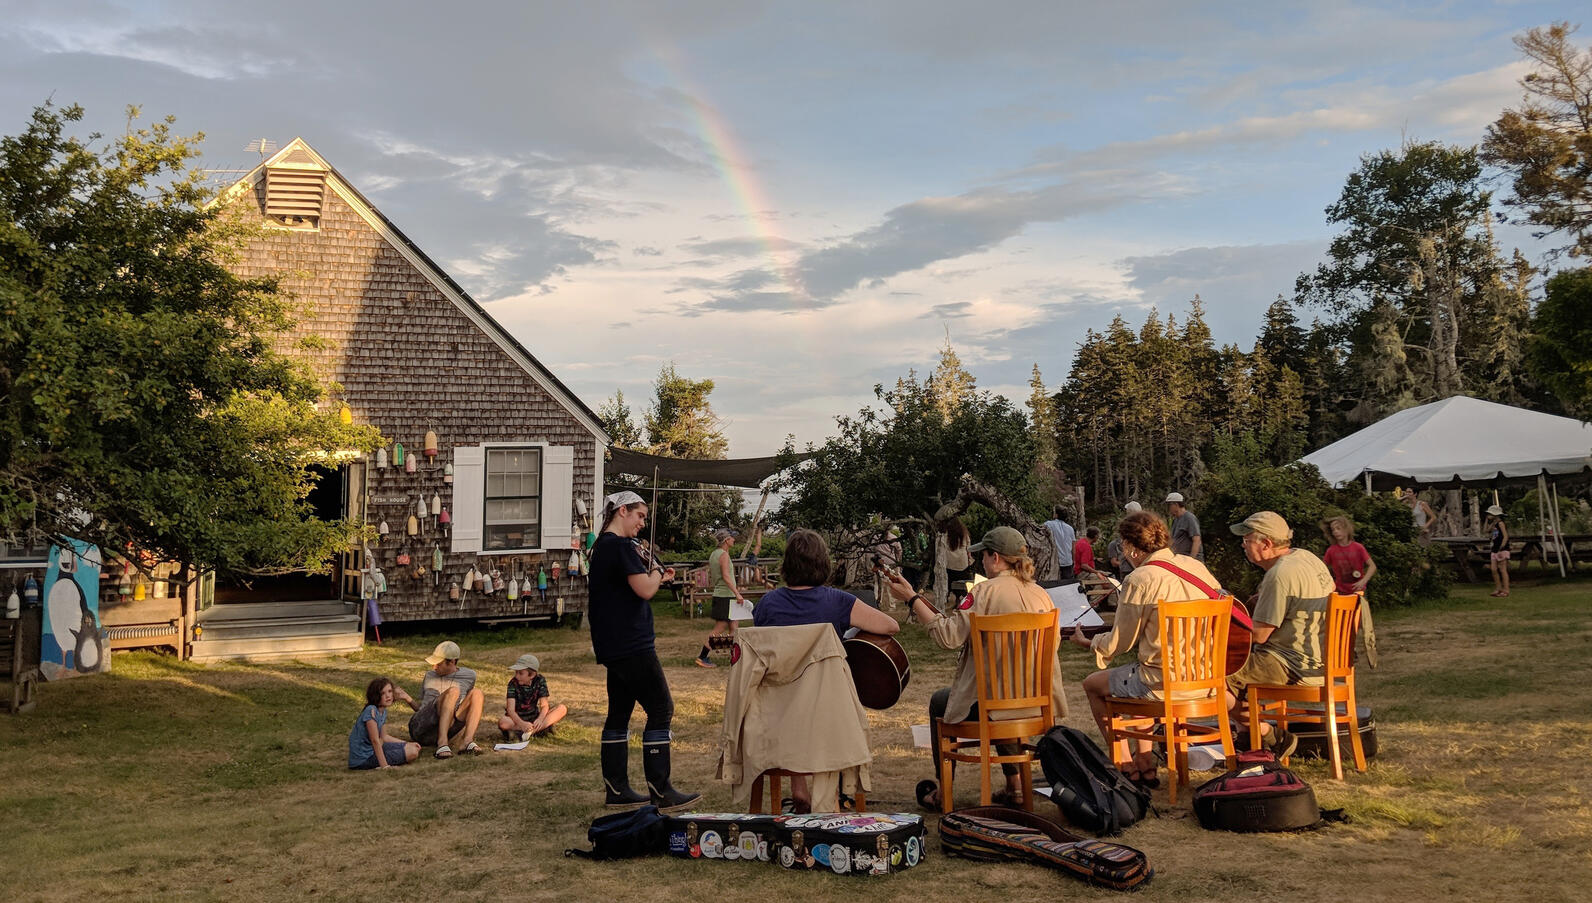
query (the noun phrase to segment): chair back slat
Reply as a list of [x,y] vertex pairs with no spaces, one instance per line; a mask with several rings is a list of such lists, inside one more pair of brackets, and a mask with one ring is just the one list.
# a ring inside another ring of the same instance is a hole
[[1329,597],[1324,669],[1329,680],[1343,677],[1353,670],[1353,649],[1361,615],[1361,597],[1357,594],[1342,594],[1334,593]]
[[1047,612],[970,616],[971,638],[976,689],[981,715],[998,711],[1049,706],[1056,646],[1058,613],[1052,610]]
[[1157,618],[1162,644],[1163,695],[1168,699],[1178,698],[1180,694],[1197,694],[1201,691],[1213,692],[1225,686],[1225,657],[1233,600],[1230,595],[1218,598],[1175,602],[1157,601]]

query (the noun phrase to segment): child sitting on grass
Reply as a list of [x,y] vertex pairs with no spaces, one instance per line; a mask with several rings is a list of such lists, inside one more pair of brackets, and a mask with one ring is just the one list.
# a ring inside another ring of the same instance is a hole
[[385,733],[387,710],[398,697],[412,704],[411,697],[387,678],[381,677],[371,681],[365,693],[367,704],[350,732],[348,766],[350,770],[384,769],[413,762],[419,756],[420,743],[402,741]]
[[551,705],[546,680],[539,672],[539,659],[534,654],[525,653],[510,667],[513,675],[508,684],[504,715],[499,720],[499,727],[505,741],[527,740],[534,736],[551,736],[554,726],[567,715],[567,709],[563,704]]

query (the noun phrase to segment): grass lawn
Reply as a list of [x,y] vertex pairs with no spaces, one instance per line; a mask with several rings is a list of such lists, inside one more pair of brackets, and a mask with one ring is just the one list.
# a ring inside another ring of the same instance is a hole
[[[603,671],[592,662],[586,630],[504,629],[455,635],[496,713],[511,661],[524,650],[539,654],[554,695],[573,712],[556,737],[525,750],[437,762],[426,751],[414,766],[382,772],[348,773],[345,742],[370,677],[388,674],[413,692],[437,635],[407,635],[349,658],[309,663],[195,666],[145,652],[116,656],[113,673],[42,686],[34,713],[0,719],[0,887],[6,900],[153,900],[424,899],[735,900],[763,893],[806,901],[869,898],[1091,899],[1115,896],[1034,866],[977,864],[941,857],[931,824],[931,858],[914,870],[884,879],[783,872],[775,866],[665,858],[602,864],[563,857],[565,847],[585,845],[584,826],[602,810],[596,750],[604,706]],[[1192,901],[1592,900],[1592,797],[1583,781],[1592,760],[1592,582],[1521,579],[1509,599],[1487,598],[1487,587],[1457,587],[1447,604],[1377,614],[1382,669],[1361,672],[1362,699],[1375,707],[1381,751],[1366,773],[1333,783],[1324,765],[1294,763],[1326,807],[1344,807],[1353,822],[1303,834],[1243,836],[1204,831],[1183,806],[1168,811],[1164,788],[1156,796],[1161,813],[1118,838],[1148,853],[1158,875],[1137,899]],[[708,623],[658,608],[659,648],[676,698],[676,785],[706,793],[704,809],[726,808],[730,794],[713,777],[725,670],[703,671],[690,663]],[[955,661],[909,624],[902,633],[913,659],[913,684],[896,709],[871,715],[875,764],[870,809],[915,811],[911,788],[931,771],[926,752],[910,748],[909,724],[924,718],[929,693],[948,682]],[[1072,723],[1093,733],[1077,683],[1092,663],[1071,646],[1063,655]],[[402,736],[408,710],[393,708],[389,727]],[[958,799],[970,805],[978,782],[964,779]],[[484,724],[478,737],[489,746],[497,730]],[[632,776],[640,784],[639,748],[632,758]]]

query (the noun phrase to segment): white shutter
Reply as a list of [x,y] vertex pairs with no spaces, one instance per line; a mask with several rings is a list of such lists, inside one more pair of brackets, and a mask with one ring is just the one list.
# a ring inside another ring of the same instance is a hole
[[549,446],[544,449],[542,489],[542,547],[546,550],[569,549],[572,531],[572,503],[574,468],[574,448],[567,446]]
[[455,446],[453,450],[454,481],[452,485],[451,512],[452,540],[451,551],[456,552],[481,552],[482,546],[484,513],[483,509],[485,453],[481,446]]

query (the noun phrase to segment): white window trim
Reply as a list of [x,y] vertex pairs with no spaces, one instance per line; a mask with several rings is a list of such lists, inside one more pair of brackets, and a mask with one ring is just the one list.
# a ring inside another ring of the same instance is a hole
[[[479,444],[483,455],[482,466],[481,509],[481,550],[475,554],[479,556],[494,556],[516,554],[526,554],[545,551],[545,502],[547,491],[546,469],[548,449],[553,443],[545,441],[506,442],[483,442]],[[486,549],[488,523],[486,515],[487,503],[491,498],[487,493],[488,464],[491,450],[538,448],[538,492],[536,496],[538,504],[538,518],[537,523],[538,545],[533,547]]]

